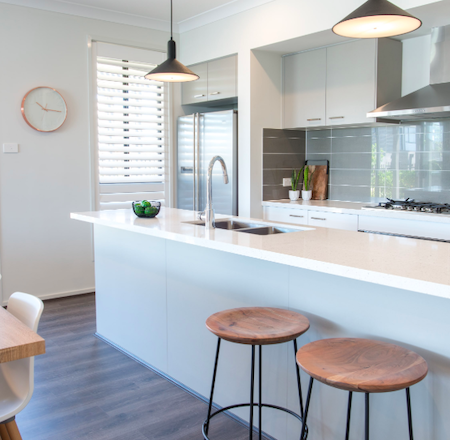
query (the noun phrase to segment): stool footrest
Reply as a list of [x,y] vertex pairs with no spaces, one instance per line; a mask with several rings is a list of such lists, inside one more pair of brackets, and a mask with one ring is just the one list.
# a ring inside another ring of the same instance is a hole
[[[211,416],[205,420],[202,426],[202,432],[204,440],[210,440],[205,431],[208,423],[213,417],[223,412],[233,409],[243,407],[250,407],[250,403],[243,403],[241,404],[237,404],[225,407],[218,410],[211,414]],[[291,415],[303,423],[303,417],[293,411],[286,408],[275,405],[269,404],[264,404],[264,403],[260,405],[266,408],[270,408],[282,411],[287,413]],[[306,425],[305,428],[304,435],[302,440],[306,440],[308,435],[308,428]],[[253,407],[259,407],[259,403],[253,403]]]

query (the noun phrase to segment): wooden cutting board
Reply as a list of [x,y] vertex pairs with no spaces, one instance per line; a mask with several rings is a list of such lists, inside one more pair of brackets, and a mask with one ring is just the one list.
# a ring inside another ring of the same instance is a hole
[[328,196],[328,188],[329,168],[329,164],[327,159],[322,161],[306,161],[307,165],[311,166],[315,166],[315,170],[312,179],[312,200],[326,200]]

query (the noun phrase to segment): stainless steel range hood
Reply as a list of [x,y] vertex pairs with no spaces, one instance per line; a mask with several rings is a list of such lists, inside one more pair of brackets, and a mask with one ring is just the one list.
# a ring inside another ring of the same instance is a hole
[[433,119],[450,117],[450,25],[441,27],[433,28],[431,38],[430,85],[382,106],[367,114],[367,117],[372,117],[395,120],[400,120]]

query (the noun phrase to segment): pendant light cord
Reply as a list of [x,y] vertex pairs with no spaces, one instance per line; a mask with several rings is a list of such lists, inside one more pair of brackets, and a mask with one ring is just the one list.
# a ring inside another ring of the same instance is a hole
[[173,1],[171,0],[171,40],[173,40]]

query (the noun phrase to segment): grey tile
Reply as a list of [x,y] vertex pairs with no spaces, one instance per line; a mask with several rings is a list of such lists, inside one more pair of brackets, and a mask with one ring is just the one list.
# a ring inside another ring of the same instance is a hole
[[450,152],[440,152],[436,151],[434,152],[421,152],[415,153],[415,169],[428,170],[433,170],[437,171],[442,170],[450,171]]
[[330,163],[330,168],[343,169],[372,169],[372,153],[337,153],[332,155],[332,159]]
[[293,130],[286,129],[282,130],[284,132],[284,136],[288,138],[293,138],[306,139],[306,131],[302,130]]
[[371,185],[372,179],[372,170],[330,170],[330,174],[329,179],[331,185]]
[[284,187],[280,185],[276,186],[263,186],[263,199],[264,201],[271,200],[276,200],[285,199],[289,198],[289,187]]
[[372,153],[372,136],[361,136],[359,137],[350,137],[332,138],[332,154],[337,153],[354,152],[359,153]]
[[296,169],[300,168],[304,166],[305,160],[305,154],[263,154],[263,169],[272,168],[277,169],[281,168]]
[[275,129],[265,128],[263,130],[263,137],[272,137],[277,138],[284,137],[284,135],[283,130],[279,129]]
[[288,169],[290,170],[263,170],[263,185],[281,185],[283,181],[283,178],[291,178],[292,173],[292,169]]
[[307,160],[327,160],[330,162],[330,166],[331,168],[332,160],[332,154],[320,154],[308,153],[306,157]]
[[413,198],[419,201],[425,201],[437,203],[450,203],[450,190],[438,191],[433,191],[429,189],[411,189],[403,188],[399,190],[404,198],[408,197]]
[[330,185],[329,190],[329,199],[332,200],[346,201],[365,202],[371,202],[371,190],[370,186],[368,187],[344,186],[338,186]]
[[330,129],[313,130],[309,129],[306,134],[307,140],[312,139],[318,139],[331,138],[332,136],[332,130]]
[[326,153],[330,154],[332,150],[331,151],[332,145],[332,139],[330,138],[324,137],[326,138],[308,138],[307,141],[307,153],[309,154]]
[[394,170],[371,170],[371,185],[374,189],[376,187],[393,188],[397,186],[398,172]]
[[370,127],[363,127],[359,128],[348,128],[336,129],[332,129],[332,138],[353,137],[363,137],[361,136],[371,137],[372,135],[372,130],[374,130]]
[[304,138],[293,138],[282,137],[278,138],[263,138],[263,153],[295,153],[304,154],[306,150],[306,143]]

